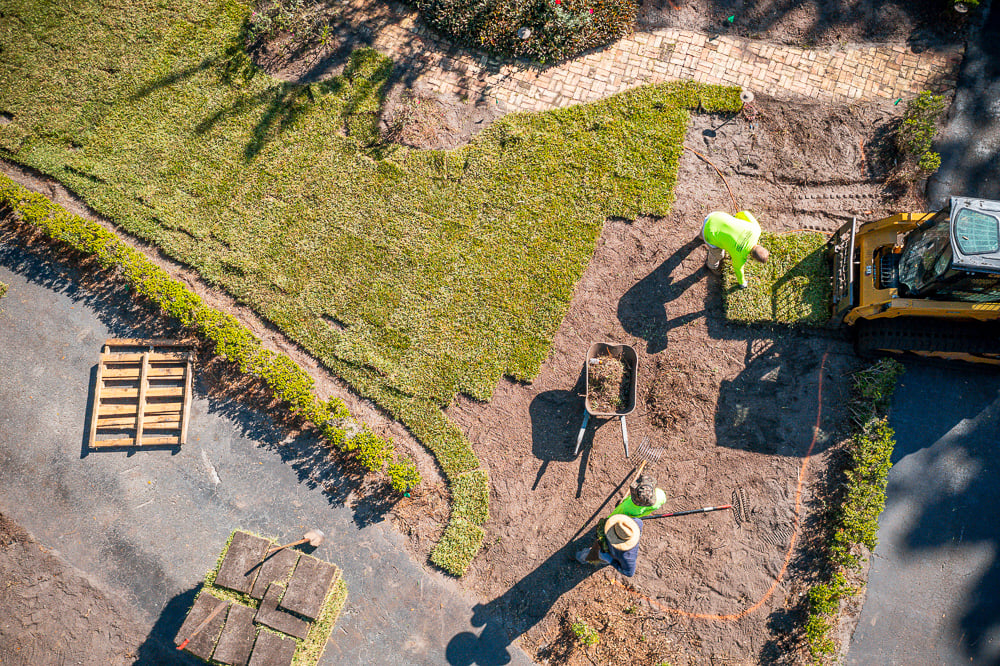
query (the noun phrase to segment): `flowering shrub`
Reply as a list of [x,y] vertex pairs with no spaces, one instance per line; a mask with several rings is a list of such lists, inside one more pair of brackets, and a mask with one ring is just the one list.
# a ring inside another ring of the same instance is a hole
[[636,15],[637,5],[633,0],[411,0],[428,24],[453,39],[466,45],[502,55],[528,58],[545,64],[565,59],[591,48],[605,45],[622,37],[630,31]]

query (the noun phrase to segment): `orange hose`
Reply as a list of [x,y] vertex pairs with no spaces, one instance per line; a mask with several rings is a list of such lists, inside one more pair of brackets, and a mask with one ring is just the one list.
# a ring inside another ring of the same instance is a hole
[[640,592],[625,585],[615,578],[614,582],[627,591],[643,598],[662,612],[697,619],[729,621],[736,621],[752,613],[762,606],[772,595],[783,578],[791,558],[798,535],[801,519],[801,500],[802,488],[806,469],[817,439],[822,412],[822,400],[823,374],[829,351],[829,345],[823,355],[819,371],[818,386],[818,400],[817,415],[812,438],[799,470],[795,500],[795,524],[791,539],[780,571],[776,578],[770,587],[756,603],[740,612],[722,615],[716,614],[697,613],[680,609],[666,607],[655,600]]
[[692,149],[683,144],[683,148],[693,153],[714,168],[720,176],[726,186],[733,203],[734,210],[740,210],[740,208],[726,178],[719,168],[704,155],[696,150]]

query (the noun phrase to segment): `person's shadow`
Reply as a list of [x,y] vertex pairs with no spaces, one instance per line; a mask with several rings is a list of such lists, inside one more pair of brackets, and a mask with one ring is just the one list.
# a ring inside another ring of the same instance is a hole
[[664,350],[667,346],[667,334],[672,329],[704,316],[705,310],[686,314],[670,319],[666,316],[666,304],[676,299],[701,278],[703,271],[701,267],[676,282],[672,274],[690,253],[704,243],[699,235],[681,247],[658,267],[628,290],[619,301],[617,311],[618,318],[626,332],[647,341],[647,353],[654,354]]
[[599,569],[592,566],[581,564],[575,560],[575,553],[593,543],[596,532],[592,528],[584,537],[569,542],[499,597],[488,603],[475,605],[471,625],[483,628],[478,637],[474,632],[466,631],[456,634],[446,648],[447,663],[452,666],[496,666],[511,663],[512,657],[508,649],[513,640],[527,632],[546,616],[556,600]]

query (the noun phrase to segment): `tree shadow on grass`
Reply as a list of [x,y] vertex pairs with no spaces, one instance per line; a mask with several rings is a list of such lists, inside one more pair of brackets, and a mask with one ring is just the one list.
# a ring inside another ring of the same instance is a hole
[[[393,62],[370,49],[341,54],[347,62],[341,75],[313,83],[285,81],[278,81],[261,91],[251,94],[240,94],[231,102],[216,109],[194,127],[195,135],[204,135],[226,119],[239,116],[260,107],[264,107],[252,128],[243,152],[244,160],[248,162],[256,158],[268,143],[295,125],[301,118],[319,109],[317,103],[323,95],[346,96],[339,114],[345,134],[357,137],[362,148],[369,148],[378,142],[380,113],[389,86],[393,80]],[[220,56],[204,58],[198,64],[178,69],[141,86],[131,97],[136,100],[163,89],[172,87],[208,70],[216,70],[221,81],[230,84],[241,78],[246,83],[260,71],[251,64],[242,46],[245,32]],[[301,77],[305,81],[311,81],[319,77],[308,71]],[[313,69],[328,67],[329,62],[314,64]]]

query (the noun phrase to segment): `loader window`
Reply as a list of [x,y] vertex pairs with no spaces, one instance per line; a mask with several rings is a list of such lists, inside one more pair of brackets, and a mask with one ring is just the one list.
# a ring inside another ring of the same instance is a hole
[[966,208],[961,210],[958,214],[955,221],[955,231],[956,241],[961,253],[966,255],[987,254],[997,252],[1000,247],[1000,223],[994,216],[978,211]]
[[930,220],[929,224],[910,233],[906,240],[899,264],[899,280],[911,294],[918,295],[949,269],[952,258],[947,210],[943,211]]

